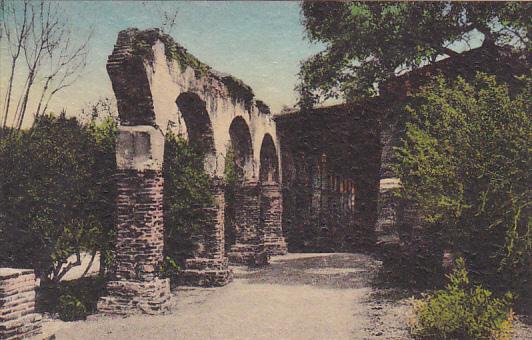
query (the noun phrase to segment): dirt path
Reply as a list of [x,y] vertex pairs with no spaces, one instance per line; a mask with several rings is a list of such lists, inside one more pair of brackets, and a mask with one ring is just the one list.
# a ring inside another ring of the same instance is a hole
[[404,310],[400,304],[388,305],[375,301],[369,282],[381,264],[367,255],[357,254],[290,254],[285,256],[273,258],[270,266],[256,270],[235,268],[235,281],[226,287],[214,289],[180,289],[176,291],[171,312],[162,316],[136,316],[128,318],[99,318],[95,320],[65,323],[57,321],[44,324],[48,330],[55,329],[56,339],[277,339],[404,339]]

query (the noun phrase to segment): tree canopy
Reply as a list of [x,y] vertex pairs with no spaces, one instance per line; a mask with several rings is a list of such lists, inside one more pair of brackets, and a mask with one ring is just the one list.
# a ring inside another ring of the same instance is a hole
[[462,44],[467,48],[473,38],[483,37],[482,45],[512,45],[515,49],[530,50],[530,14],[532,7],[530,3],[522,2],[473,3],[457,2],[302,2],[302,21],[310,41],[324,44],[326,48],[302,63],[299,75],[300,81],[298,88],[300,95],[300,105],[310,105],[324,99],[343,97],[348,100],[377,93],[374,85],[387,80],[399,70],[416,68],[435,61],[444,56],[454,56],[460,52],[456,49],[457,44]]

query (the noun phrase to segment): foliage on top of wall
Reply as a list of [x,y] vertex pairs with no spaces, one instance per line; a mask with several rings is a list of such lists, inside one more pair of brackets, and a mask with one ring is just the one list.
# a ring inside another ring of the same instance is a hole
[[261,100],[256,100],[255,103],[259,111],[259,113],[267,115],[270,115],[271,113],[271,111],[268,105]]
[[188,52],[186,48],[175,42],[173,38],[169,35],[163,34],[159,38],[165,46],[165,54],[168,60],[176,60],[179,64],[182,72],[186,70],[187,66],[191,67],[194,71],[197,78],[201,77],[208,76],[210,68],[208,65],[198,60],[195,56]]
[[252,89],[241,80],[228,75],[225,75],[219,79],[227,88],[230,96],[234,103],[242,103],[247,111],[250,111],[253,104],[254,93],[253,93]]
[[152,47],[157,40],[159,40],[165,45],[165,54],[167,59],[177,61],[183,73],[187,67],[191,67],[195,71],[196,77],[207,76],[209,72],[210,67],[200,61],[194,56],[187,51],[184,47],[177,43],[175,41],[171,36],[162,33],[157,29],[150,29],[141,31],[137,29],[131,29],[131,44],[134,55],[142,57],[146,59],[151,63],[153,62],[154,56]]
[[210,77],[221,82],[226,86],[233,103],[242,103],[247,111],[250,111],[253,105],[254,94],[252,89],[241,80],[229,75],[214,71],[211,67],[197,59],[195,56],[188,52],[186,48],[177,43],[171,36],[162,33],[157,29],[153,29],[141,31],[134,29],[131,35],[131,43],[134,55],[147,59],[152,64],[154,57],[152,46],[158,38],[165,45],[165,54],[168,60],[176,61],[179,65],[182,73],[189,67],[194,70],[196,78],[205,77]]

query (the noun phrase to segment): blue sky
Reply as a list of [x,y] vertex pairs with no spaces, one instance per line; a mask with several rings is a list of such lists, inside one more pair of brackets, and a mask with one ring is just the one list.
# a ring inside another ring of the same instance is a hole
[[[320,50],[320,46],[313,45],[306,40],[303,28],[300,22],[299,2],[166,2],[160,3],[136,1],[73,1],[60,3],[65,15],[71,19],[75,37],[80,41],[86,35],[90,28],[94,26],[94,34],[90,46],[89,62],[81,78],[71,87],[56,95],[50,107],[56,112],[65,107],[71,114],[90,102],[96,101],[99,97],[112,96],[111,84],[105,69],[107,57],[112,51],[118,32],[128,27],[147,28],[159,26],[161,9],[179,9],[177,23],[172,32],[173,37],[199,59],[220,71],[229,73],[241,79],[252,87],[257,97],[263,100],[272,107],[274,112],[279,111],[283,105],[293,105],[297,98],[293,87],[296,85],[299,62]],[[7,72],[1,72],[2,84],[7,77]]]

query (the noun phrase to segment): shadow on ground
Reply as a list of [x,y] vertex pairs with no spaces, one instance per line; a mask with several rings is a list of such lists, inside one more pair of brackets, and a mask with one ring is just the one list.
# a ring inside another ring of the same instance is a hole
[[37,291],[36,308],[38,312],[56,315],[61,319],[66,321],[79,320],[85,319],[88,315],[96,313],[97,301],[105,292],[105,279],[99,276],[93,276],[52,284],[44,284],[39,287]]
[[291,254],[281,257],[273,257],[270,266],[265,267],[245,270],[235,269],[235,278],[245,279],[252,284],[306,285],[316,286],[322,288],[350,289],[355,288],[363,288],[368,286],[368,282],[373,280],[382,263],[368,255],[357,254],[331,253],[333,254],[309,254],[301,257],[301,254]]

